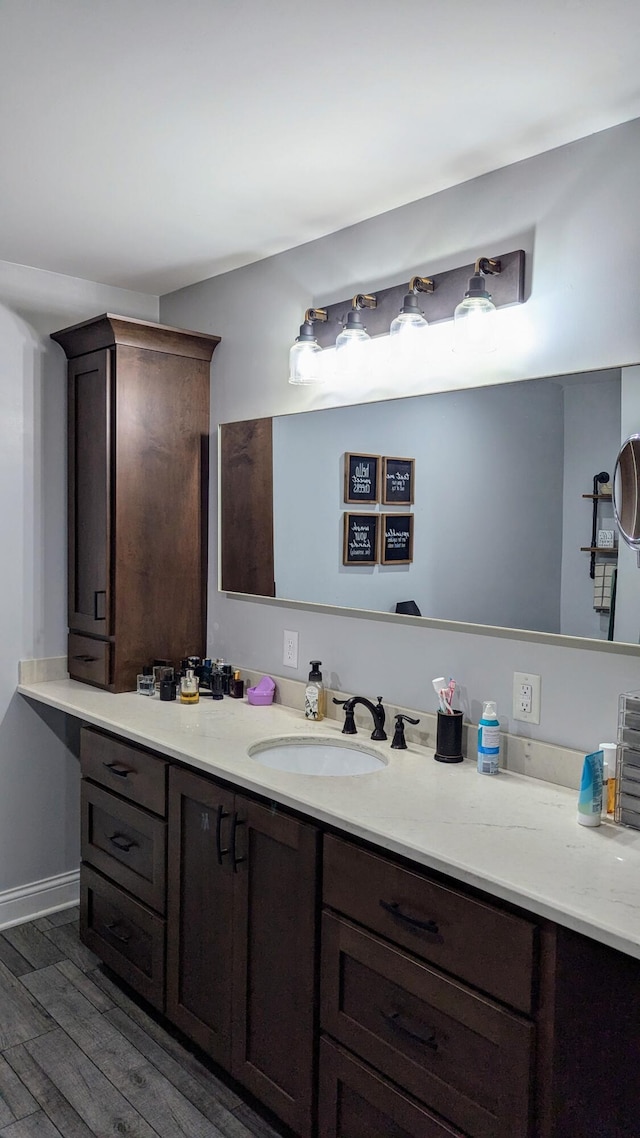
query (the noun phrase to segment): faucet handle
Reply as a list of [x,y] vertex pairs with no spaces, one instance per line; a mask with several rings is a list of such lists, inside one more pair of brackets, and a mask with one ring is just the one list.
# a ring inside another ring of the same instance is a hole
[[407,747],[404,730],[404,723],[405,721],[413,725],[419,724],[420,720],[403,714],[397,714],[395,718],[395,728],[394,737],[390,747],[393,749],[407,749]]
[[340,700],[333,697],[333,703],[340,706],[343,706],[345,710],[345,721],[343,726],[342,733],[349,734],[356,734],[357,730],[355,725],[354,710],[352,702],[352,697],[346,700]]

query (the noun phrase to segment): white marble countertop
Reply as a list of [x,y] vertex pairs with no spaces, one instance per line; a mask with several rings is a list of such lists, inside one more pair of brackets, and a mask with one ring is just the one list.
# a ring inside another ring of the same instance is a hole
[[608,822],[591,829],[576,824],[576,792],[508,771],[496,777],[478,776],[474,762],[445,765],[433,761],[433,751],[412,745],[405,751],[390,750],[390,741],[375,744],[360,730],[356,741],[384,756],[388,766],[376,773],[350,777],[317,777],[286,773],[266,768],[247,756],[248,748],[264,740],[296,735],[341,739],[341,724],[329,719],[317,724],[305,720],[301,712],[279,705],[258,708],[239,700],[202,700],[195,707],[149,699],[132,693],[114,695],[68,679],[19,685],[19,693],[148,747],[371,842],[600,941],[640,959],[640,833]]

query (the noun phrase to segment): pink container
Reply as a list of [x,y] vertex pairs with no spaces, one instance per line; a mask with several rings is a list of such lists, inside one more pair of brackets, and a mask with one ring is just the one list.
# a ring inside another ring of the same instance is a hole
[[270,705],[273,701],[276,685],[272,678],[268,676],[264,676],[256,686],[247,688],[247,701],[251,704],[259,706],[263,706]]

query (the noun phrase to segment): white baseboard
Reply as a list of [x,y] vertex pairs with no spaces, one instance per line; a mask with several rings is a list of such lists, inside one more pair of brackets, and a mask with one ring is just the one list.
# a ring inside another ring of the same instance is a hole
[[79,898],[79,869],[0,893],[0,930],[29,921],[78,904]]

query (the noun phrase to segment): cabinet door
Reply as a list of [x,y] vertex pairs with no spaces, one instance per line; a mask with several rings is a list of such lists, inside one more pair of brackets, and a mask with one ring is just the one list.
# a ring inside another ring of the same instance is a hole
[[232,1074],[299,1135],[309,1136],[312,1126],[313,1071],[313,1036],[316,1017],[315,960],[319,832],[313,826],[236,795],[235,883],[234,918],[233,1036]]
[[106,636],[111,632],[109,615],[110,537],[110,443],[111,353],[107,348],[70,360],[68,368],[68,435],[69,457],[68,506],[68,620],[70,630]]
[[231,998],[233,873],[229,854],[230,824],[233,816],[234,796],[211,780],[178,768],[171,768],[169,782],[169,819],[167,937],[167,990],[166,1011],[169,1019],[227,1070],[231,1059]]

